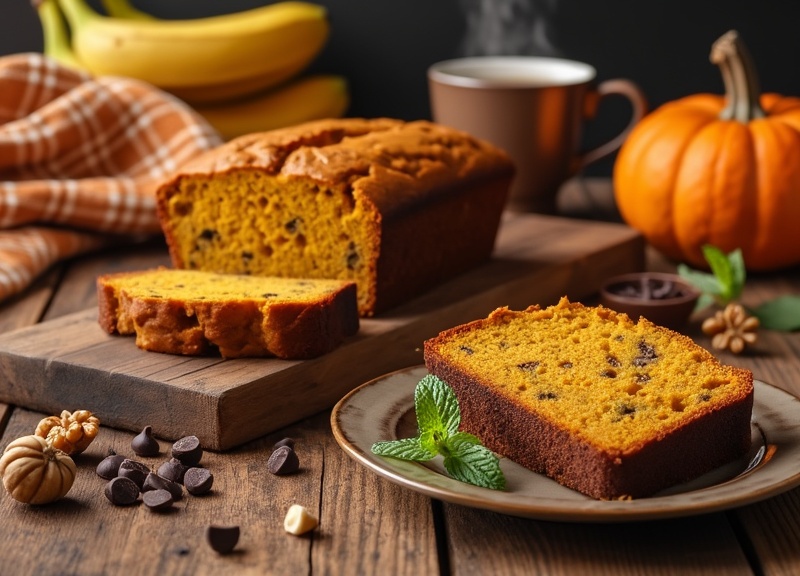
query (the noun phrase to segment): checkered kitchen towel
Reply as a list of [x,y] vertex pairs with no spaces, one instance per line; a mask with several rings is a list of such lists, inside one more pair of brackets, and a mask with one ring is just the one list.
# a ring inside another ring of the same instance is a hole
[[203,119],[183,103],[153,87],[131,79],[89,76],[63,67],[40,54],[28,53],[0,57],[0,300],[21,291],[54,262],[111,244],[129,236],[155,234],[161,231],[156,218],[154,193],[159,181],[191,157],[221,143],[220,137]]

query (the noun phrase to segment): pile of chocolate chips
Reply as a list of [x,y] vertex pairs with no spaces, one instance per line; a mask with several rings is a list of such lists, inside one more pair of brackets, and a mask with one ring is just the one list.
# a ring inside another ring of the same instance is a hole
[[644,278],[638,281],[626,281],[613,284],[607,289],[613,293],[622,296],[646,300],[663,300],[682,297],[687,295],[685,288],[681,285],[671,281],[655,278]]
[[[171,459],[164,462],[154,471],[147,465],[137,460],[127,458],[110,450],[108,456],[97,465],[96,472],[100,477],[109,480],[104,489],[105,495],[111,503],[117,506],[126,506],[138,503],[140,494],[142,502],[151,510],[158,511],[170,508],[174,502],[183,498],[183,487],[191,494],[197,496],[209,492],[213,484],[213,473],[199,465],[203,452],[199,439],[195,436],[187,436],[176,441],[172,446]],[[148,426],[131,442],[131,448],[137,456],[157,456],[160,452],[160,446],[152,436],[152,429]]]
[[[209,492],[213,483],[213,473],[199,465],[203,454],[199,439],[195,436],[187,436],[176,441],[171,448],[171,459],[162,462],[154,472],[146,464],[111,451],[97,466],[96,473],[108,481],[104,489],[105,497],[116,506],[129,506],[141,501],[151,510],[158,511],[169,509],[173,503],[183,497],[183,488],[192,495],[200,495]],[[287,437],[275,443],[267,464],[268,472],[277,475],[289,475],[300,469],[299,459],[294,449],[295,440]],[[237,526],[222,526],[212,525],[207,527],[206,538],[209,545],[219,554],[227,554],[234,549],[239,539],[241,529]],[[152,428],[148,425],[132,440],[131,448],[137,456],[156,456],[160,454],[160,445],[152,435]]]

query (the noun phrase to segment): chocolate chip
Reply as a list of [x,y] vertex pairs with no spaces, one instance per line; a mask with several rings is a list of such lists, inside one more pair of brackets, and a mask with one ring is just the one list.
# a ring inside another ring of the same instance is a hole
[[206,529],[206,537],[209,544],[214,551],[221,554],[226,554],[232,551],[238,542],[240,534],[240,528],[237,526],[226,527],[211,525]]
[[636,381],[641,383],[650,381],[651,377],[647,374],[637,374],[636,377]]
[[600,374],[600,376],[608,378],[616,378],[617,374],[617,372],[611,369],[603,370]]
[[299,460],[294,450],[288,446],[281,446],[274,451],[268,460],[267,466],[269,471],[273,474],[278,475],[286,475],[296,472],[299,468]]
[[522,370],[527,372],[531,372],[535,370],[539,366],[540,362],[538,361],[530,361],[517,364],[517,367]]
[[295,217],[289,221],[285,224],[285,228],[288,232],[293,233],[297,232],[302,224],[303,223],[303,219],[299,217]]
[[118,476],[121,463],[126,459],[124,455],[112,454],[103,459],[98,465],[95,472],[101,477],[108,480],[112,479]]
[[139,488],[134,481],[126,477],[118,477],[109,481],[106,485],[104,491],[105,495],[111,503],[117,506],[125,506],[133,504],[137,501],[140,492]]
[[158,511],[166,509],[172,506],[174,499],[171,493],[165,489],[157,489],[144,492],[142,496],[143,503],[151,510]]
[[198,437],[192,435],[184,437],[176,441],[172,447],[172,457],[178,460],[183,464],[188,467],[196,466],[200,461],[203,454],[203,450],[200,444]]
[[184,485],[189,493],[193,495],[201,495],[209,492],[213,484],[214,477],[207,469],[198,467],[193,467],[186,470],[184,477]]
[[295,439],[287,437],[278,441],[274,444],[273,449],[281,448],[279,447],[284,446],[288,446],[294,450],[295,444]]
[[656,281],[651,281],[651,295],[653,299],[664,299],[676,296],[679,292],[675,290],[675,286],[673,282],[669,281],[664,281],[660,282]]
[[608,356],[607,358],[607,362],[610,366],[619,368],[621,365],[620,361],[615,357],[613,356]]
[[152,435],[152,426],[145,426],[143,430],[138,435],[134,437],[131,443],[131,448],[137,456],[155,456],[159,454],[160,450],[160,446],[159,444]]
[[161,464],[157,470],[157,474],[163,478],[181,484],[183,483],[184,474],[188,468],[178,460],[174,458]]
[[537,399],[540,400],[553,400],[558,398],[557,394],[553,392],[542,392],[537,395]]
[[474,354],[474,350],[468,346],[462,345],[458,348],[462,351],[468,355],[470,355]]
[[348,246],[348,252],[346,256],[346,265],[348,269],[353,270],[357,268],[359,264],[360,258],[358,253],[354,242],[350,242]]
[[640,355],[633,359],[633,364],[638,367],[644,366],[658,358],[654,347],[641,340],[638,345],[638,348]]
[[145,492],[155,490],[166,490],[170,492],[174,500],[180,500],[183,495],[183,489],[181,485],[173,481],[161,477],[156,474],[151,472],[146,478],[142,487],[142,492]]
[[118,473],[118,477],[123,477],[131,479],[135,483],[140,490],[143,485],[145,479],[150,472],[150,469],[144,463],[129,459],[124,459],[120,465]]
[[219,233],[215,230],[209,229],[203,229],[198,238],[203,240],[210,241],[214,239],[219,237]]
[[627,297],[648,300],[660,300],[685,296],[687,292],[683,287],[669,280],[665,280],[654,278],[644,278],[637,281],[629,281],[617,283],[610,286],[609,290],[614,293]]

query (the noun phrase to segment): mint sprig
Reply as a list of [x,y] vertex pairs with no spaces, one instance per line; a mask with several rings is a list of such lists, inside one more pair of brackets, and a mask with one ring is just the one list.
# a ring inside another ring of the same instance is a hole
[[[722,307],[740,299],[745,284],[746,276],[745,265],[741,250],[737,249],[727,254],[714,246],[706,245],[702,250],[712,272],[710,273],[694,270],[683,264],[678,265],[678,274],[702,292],[696,308],[700,309],[715,303]],[[791,331],[800,330],[800,295],[784,295],[763,303],[749,312],[758,317],[761,328],[783,331]]]
[[697,288],[702,293],[696,308],[703,308],[715,303],[723,307],[729,303],[739,299],[743,290],[746,278],[746,270],[741,250],[737,249],[727,254],[715,246],[705,245],[702,249],[705,258],[709,265],[711,272],[703,272],[692,269],[683,263],[678,266],[678,274]]
[[419,433],[417,437],[375,443],[371,449],[373,454],[412,461],[423,462],[431,460],[438,454],[442,455],[445,469],[449,475],[460,481],[487,488],[501,490],[505,488],[505,478],[499,465],[499,457],[482,445],[476,436],[459,430],[461,417],[457,398],[449,386],[434,375],[426,375],[415,387],[414,401]]

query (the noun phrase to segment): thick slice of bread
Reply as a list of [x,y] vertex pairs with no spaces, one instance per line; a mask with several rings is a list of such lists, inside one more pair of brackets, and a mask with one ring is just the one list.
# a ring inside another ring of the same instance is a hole
[[544,309],[534,306],[522,312],[499,308],[486,318],[451,329],[425,342],[424,353],[427,369],[453,387],[462,409],[462,428],[478,436],[487,447],[534,471],[543,473],[567,486],[599,499],[647,496],[675,484],[689,480],[744,455],[750,446],[754,375],[748,370],[722,365],[709,352],[685,336],[641,319],[636,324],[627,316],[602,307],[589,307],[563,299],[559,304]]
[[99,324],[110,334],[136,334],[136,345],[145,350],[184,355],[204,355],[218,352],[224,357],[275,356],[286,359],[310,358],[329,352],[358,331],[359,323],[355,284],[351,282],[258,277],[161,268],[150,270],[105,275],[98,278]]

